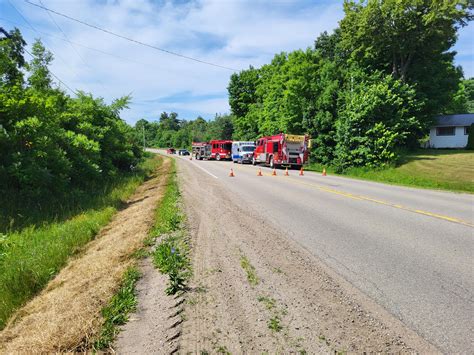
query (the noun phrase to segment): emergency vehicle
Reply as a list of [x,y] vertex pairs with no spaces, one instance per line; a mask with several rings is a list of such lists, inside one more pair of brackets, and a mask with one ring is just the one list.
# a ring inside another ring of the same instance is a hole
[[293,135],[280,133],[281,134],[259,138],[256,142],[256,146],[253,158],[253,165],[260,164],[266,164],[273,168],[282,166],[287,167],[295,167],[299,168],[303,165],[308,162],[308,154],[310,146],[310,140],[308,135]]
[[192,147],[192,153],[198,161],[204,159],[209,160],[214,159],[218,161],[223,160],[231,160],[231,156],[232,140],[212,140],[209,142],[193,142]]
[[251,163],[253,159],[253,153],[255,149],[255,142],[251,141],[234,141],[232,144],[232,159],[234,163],[241,163],[241,164],[245,162]]

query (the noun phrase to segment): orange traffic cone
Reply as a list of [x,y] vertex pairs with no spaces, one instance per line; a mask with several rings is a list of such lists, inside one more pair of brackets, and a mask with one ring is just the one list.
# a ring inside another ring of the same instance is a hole
[[285,171],[285,176],[289,176],[288,169],[287,167]]
[[274,167],[272,174],[272,176],[276,176],[277,175],[276,170]]
[[301,167],[299,174],[300,176],[304,176],[304,174],[303,167]]
[[229,177],[234,177],[235,176],[232,167],[230,170]]
[[327,176],[326,170],[327,169],[323,168],[322,176]]
[[257,176],[263,176],[261,169],[260,167],[257,174]]

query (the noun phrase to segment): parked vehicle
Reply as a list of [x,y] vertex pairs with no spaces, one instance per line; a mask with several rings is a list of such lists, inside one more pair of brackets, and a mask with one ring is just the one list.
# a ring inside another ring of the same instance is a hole
[[253,157],[253,164],[267,164],[272,168],[276,168],[281,166],[288,167],[295,167],[299,168],[303,165],[308,162],[308,149],[310,146],[310,141],[308,135],[291,135],[283,133],[273,136],[262,137],[256,141],[256,146]]
[[168,148],[167,150],[167,154],[176,154],[176,150],[173,148]]
[[178,152],[178,155],[185,156],[191,155],[190,154],[190,152],[188,150],[184,149],[180,149]]
[[214,159],[218,161],[223,160],[231,160],[231,156],[232,140],[212,140],[209,142],[194,142],[192,145],[192,153],[196,159],[201,160],[203,159],[210,160]]
[[234,163],[241,163],[241,164],[246,162],[251,163],[253,160],[253,155],[255,148],[255,142],[245,141],[234,141],[232,144],[232,159]]

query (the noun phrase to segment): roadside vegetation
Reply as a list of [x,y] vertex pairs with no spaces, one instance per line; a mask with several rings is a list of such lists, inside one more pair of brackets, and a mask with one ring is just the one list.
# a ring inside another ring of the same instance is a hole
[[140,277],[140,272],[136,267],[132,266],[127,269],[122,281],[121,286],[116,295],[113,296],[108,305],[102,311],[102,315],[104,318],[104,323],[99,338],[95,341],[93,346],[95,350],[101,350],[110,348],[118,332],[118,326],[125,324],[128,320],[129,313],[135,310],[138,302],[136,297],[135,288],[136,283]]
[[[431,150],[426,149],[402,155],[399,163],[390,167],[376,169],[362,168],[351,168],[344,172],[344,175],[356,178],[386,183],[415,187],[474,193],[474,152],[463,150]],[[336,169],[331,166],[327,167],[317,164],[310,164],[306,169],[321,172],[323,168],[327,169],[328,173],[335,173]]]
[[157,244],[153,254],[153,261],[156,268],[162,273],[168,275],[169,279],[168,286],[165,291],[167,295],[172,295],[182,291],[186,290],[188,280],[191,276],[191,264],[189,256],[189,248],[187,232],[183,226],[183,221],[184,217],[180,210],[180,195],[176,179],[176,174],[175,161],[172,159],[172,166],[165,193],[160,208],[156,210],[156,221],[151,233],[152,240],[157,240]]
[[[117,210],[122,207],[126,200],[135,190],[161,163],[162,159],[156,156],[149,156],[143,163],[138,166],[135,172],[122,175],[118,180],[105,187],[103,191],[96,191],[95,197],[89,196],[84,199],[85,203],[81,204],[81,200],[74,206],[71,201],[64,201],[65,205],[70,206],[70,211],[77,211],[76,215],[64,220],[58,220],[52,217],[53,212],[46,209],[43,224],[38,226],[31,226],[0,234],[0,328],[3,328],[10,315],[26,301],[39,292],[57,273],[67,262],[69,257],[81,251],[83,246],[95,237],[98,231],[109,222]],[[38,212],[35,216],[38,220],[41,216]]]
[[157,166],[160,160],[148,158],[144,163],[143,153],[133,129],[120,118],[120,112],[127,107],[130,97],[126,96],[115,100],[110,105],[88,93],[76,92],[71,97],[55,82],[49,68],[54,56],[37,40],[32,44],[30,61],[25,59],[26,43],[18,29],[9,30],[0,29],[0,166],[0,330],[13,311],[42,289],[46,284],[65,264],[70,256],[78,252],[111,218],[115,212]]
[[249,260],[246,256],[242,255],[240,259],[240,263],[242,268],[245,272],[247,277],[247,279],[250,285],[254,286],[258,285],[260,281],[256,273],[255,267],[251,264]]

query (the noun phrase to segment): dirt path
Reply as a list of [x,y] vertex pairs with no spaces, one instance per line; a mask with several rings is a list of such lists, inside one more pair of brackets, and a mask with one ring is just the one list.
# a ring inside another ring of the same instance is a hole
[[0,335],[0,353],[37,352],[57,352],[77,350],[83,346],[87,347],[88,341],[100,330],[101,318],[100,312],[117,289],[125,269],[131,264],[130,255],[140,247],[154,221],[154,211],[163,192],[163,188],[171,162],[167,158],[158,170],[157,175],[140,186],[128,202],[128,206],[117,213],[110,224],[103,229],[94,241],[90,242],[82,253],[74,259],[48,284],[47,288],[21,309],[17,313]]
[[186,353],[218,352],[245,353],[305,352],[316,353],[333,351],[368,352],[436,352],[438,351],[373,302],[368,299],[288,237],[273,228],[270,221],[261,219],[256,211],[252,211],[241,199],[224,188],[221,182],[198,171],[185,162],[180,162],[178,172],[193,242],[194,277],[191,290],[188,294],[179,352]]

